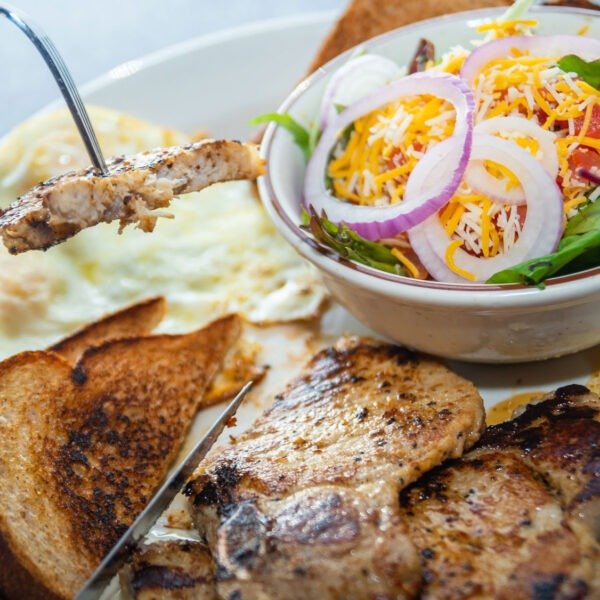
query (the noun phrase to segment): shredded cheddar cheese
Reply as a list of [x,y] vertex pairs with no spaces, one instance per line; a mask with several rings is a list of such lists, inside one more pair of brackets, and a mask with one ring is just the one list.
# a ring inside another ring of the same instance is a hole
[[565,202],[564,206],[565,218],[567,218],[572,215],[573,210],[584,203],[588,202],[588,198],[584,195],[582,195]]
[[454,255],[457,249],[461,247],[464,243],[460,240],[454,240],[448,245],[446,250],[445,257],[446,262],[451,270],[458,275],[470,281],[476,281],[476,276],[468,271],[461,268],[455,263],[454,259]]
[[[450,235],[454,234],[459,222],[465,211],[465,206],[457,202],[451,218],[446,222],[445,227],[446,232]],[[448,206],[453,206],[450,202]]]
[[589,23],[584,25],[577,31],[577,35],[584,36],[588,33],[591,26]]
[[490,252],[489,246],[491,233],[490,232],[491,228],[490,226],[491,224],[489,214],[491,203],[489,199],[485,198],[482,204],[481,225],[481,244],[482,252],[484,257],[488,257]]
[[418,161],[431,145],[451,136],[454,128],[455,112],[449,103],[439,98],[428,96],[415,96],[397,101],[364,116],[356,121],[345,146],[339,143],[329,164],[327,174],[331,178],[333,190],[336,196],[358,204],[378,206],[392,204],[401,201],[407,179]]
[[515,35],[519,35],[525,33],[530,33],[532,29],[538,26],[537,20],[531,19],[516,19],[512,20],[498,20],[482,23],[476,26],[476,31],[480,33],[490,33],[490,39]]
[[581,144],[586,138],[586,135],[588,131],[591,121],[592,114],[595,103],[595,101],[589,103],[586,109],[585,116],[582,125],[581,130],[578,136],[578,140]]
[[[554,134],[554,146],[559,165],[557,181],[563,191],[565,220],[569,218],[589,199],[591,185],[573,173],[573,153],[580,147],[600,152],[600,139],[590,133],[600,99],[598,92],[574,73],[565,73],[556,65],[561,56],[532,56],[515,48],[504,57],[490,61],[477,75],[472,83],[475,105],[475,124],[494,117],[519,117],[527,119]],[[334,149],[327,171],[333,193],[341,199],[361,205],[384,206],[402,202],[406,184],[415,166],[429,149],[453,134],[456,113],[451,105],[440,98],[424,95],[400,99],[362,117],[353,124],[353,129]],[[484,260],[509,251],[519,239],[527,209],[501,204],[473,191],[463,180],[455,194],[437,214],[449,240],[444,259],[453,272],[470,281],[476,280],[474,275],[458,267],[454,259],[458,248]],[[480,23],[476,30],[487,34],[487,39],[531,33],[538,23],[533,18]],[[443,55],[438,64],[428,63],[426,69],[458,75],[469,53],[465,48],[455,47]],[[499,189],[511,190],[520,187],[518,177],[503,165],[486,159],[483,164],[488,173],[497,180]],[[540,161],[548,150],[532,137],[512,132],[498,132],[498,136],[514,143]],[[413,277],[418,277],[419,270],[400,249],[394,248],[391,252]]]
[[402,251],[397,248],[392,248],[391,252],[394,257],[404,266],[414,278],[419,278],[419,271],[412,261],[409,260]]
[[[572,177],[570,158],[579,145],[600,151],[600,141],[587,135],[590,126],[594,108],[599,102],[597,90],[575,76],[564,72],[556,66],[558,56],[532,57],[520,52],[514,52],[508,57],[492,61],[480,72],[474,83],[476,106],[476,121],[480,121],[497,116],[521,116],[536,122],[544,128],[557,134],[555,145],[559,162],[559,175],[565,202],[565,214],[569,215],[575,206],[580,205],[585,192],[580,181]],[[491,165],[488,161],[485,168],[509,189],[518,185],[515,177],[500,165]],[[530,138],[512,139],[536,157],[539,150]],[[580,129],[576,132],[576,123],[581,123]]]

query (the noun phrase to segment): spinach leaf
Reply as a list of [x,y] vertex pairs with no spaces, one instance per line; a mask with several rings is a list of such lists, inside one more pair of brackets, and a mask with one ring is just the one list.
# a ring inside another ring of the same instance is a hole
[[583,234],[595,229],[600,230],[600,202],[596,201],[595,202],[588,204],[569,220],[565,229],[563,237],[579,234]]
[[316,240],[334,250],[342,256],[349,259],[385,272],[402,275],[407,275],[405,269],[392,253],[390,249],[382,244],[372,242],[363,238],[344,224],[337,225],[328,220],[324,214],[320,217],[311,209],[309,227]]
[[300,221],[301,227],[305,228],[309,226],[311,217],[307,210],[306,210],[303,206],[301,210]]
[[572,72],[577,74],[580,78],[593,87],[600,90],[600,59],[588,62],[581,58],[575,55],[567,55],[559,60],[558,63],[559,68],[565,72],[571,73]]
[[540,285],[546,279],[554,275],[564,274],[600,265],[600,201],[589,204],[570,220],[567,226],[563,237],[556,251],[545,256],[534,258],[494,274],[487,282],[492,284],[519,283],[531,285]]
[[305,160],[308,161],[316,144],[316,138],[315,134],[309,131],[295,120],[292,116],[286,113],[268,113],[255,117],[250,121],[250,125],[255,125],[274,122],[285,129],[291,134],[296,145],[302,150]]

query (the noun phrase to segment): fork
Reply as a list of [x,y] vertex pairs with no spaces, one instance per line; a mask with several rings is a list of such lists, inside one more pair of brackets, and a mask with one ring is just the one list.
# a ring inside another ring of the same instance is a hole
[[37,25],[33,26],[30,17],[3,2],[0,6],[0,15],[4,15],[24,33],[34,45],[39,52],[49,68],[67,104],[92,163],[95,168],[96,172],[104,176],[108,174],[107,166],[87,111],[71,75],[61,56],[51,40]]

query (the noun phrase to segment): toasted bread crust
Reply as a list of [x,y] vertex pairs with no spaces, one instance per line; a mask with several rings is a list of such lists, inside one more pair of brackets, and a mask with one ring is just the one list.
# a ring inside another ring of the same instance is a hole
[[[3,566],[0,570],[0,599],[23,598],[23,591],[27,590],[27,600],[61,600],[61,596],[50,591],[45,583],[41,574],[36,573],[35,565],[29,562],[27,556],[14,550],[0,530],[0,562]],[[0,529],[2,529],[0,520]]]
[[[61,398],[63,390],[60,380],[68,379],[72,367],[65,359],[55,353],[38,351],[21,353],[0,362],[0,437],[3,441],[0,451],[0,470],[6,483],[0,489],[0,561],[3,566],[0,570],[0,593],[5,594],[7,599],[36,598],[68,598],[67,588],[54,578],[54,573],[45,571],[43,566],[37,563],[32,555],[36,548],[29,547],[32,542],[22,522],[15,524],[15,519],[29,502],[35,502],[37,490],[20,472],[16,455],[22,460],[26,460],[33,447],[38,444],[43,434],[45,406],[41,402],[33,414],[29,409],[27,399],[35,396],[36,388],[43,387],[48,396]],[[50,483],[44,478],[46,470],[37,465],[28,472],[36,484],[45,486]],[[15,487],[22,486],[22,506],[15,506],[15,501],[8,497],[11,491],[7,484],[12,480]],[[23,393],[15,397],[11,392],[15,385],[20,385]],[[16,447],[11,455],[4,456],[5,449],[11,443]],[[86,562],[89,558],[84,550],[81,557],[81,562]],[[40,502],[40,506],[28,507],[43,511],[44,507]],[[78,564],[73,566],[73,571],[80,569]],[[32,518],[25,522],[35,525]],[[56,519],[62,524],[61,514]],[[48,542],[47,538],[42,537],[43,542]],[[14,422],[16,429],[10,427]],[[34,543],[40,543],[37,537]],[[55,377],[48,377],[53,372]],[[65,547],[69,546],[67,539]]]
[[[75,403],[68,404],[56,418],[64,428],[62,437],[46,447],[53,458],[53,470],[63,509],[70,514],[73,532],[98,560],[108,552],[147,503],[175,457],[205,390],[220,364],[219,360],[193,374],[191,379],[169,390],[161,384],[154,389],[150,373],[140,382],[133,380],[139,375],[131,370],[126,362],[132,351],[155,363],[154,377],[158,382],[165,379],[164,368],[160,363],[166,352],[177,354],[179,369],[193,363],[197,351],[195,338],[203,349],[207,335],[210,339],[210,352],[221,358],[239,333],[239,324],[236,316],[228,316],[216,321],[203,330],[187,335],[159,335],[110,341],[87,350],[72,371],[71,377],[79,396]],[[98,379],[110,369],[127,382],[124,390],[114,386],[111,380],[98,390]],[[157,436],[157,414],[162,428]],[[93,465],[94,459],[100,459],[99,465]],[[85,399],[80,408],[81,396]]]
[[[0,565],[0,598],[23,598],[24,590],[27,590],[27,598],[33,600],[58,600],[62,597],[50,590],[44,575],[32,561],[27,553],[22,551],[18,542],[11,533],[10,527],[4,521],[3,515],[0,510]],[[29,364],[31,360],[42,359],[50,369],[57,365],[68,366],[61,357],[40,352],[25,352],[0,362],[0,379],[11,369]],[[2,402],[0,398],[0,412],[2,412]]]
[[309,68],[309,73],[314,71],[343,52],[368,39],[394,29],[411,23],[446,14],[480,8],[511,5],[511,0],[406,0],[391,2],[384,0],[352,0],[334,27],[325,39]]
[[59,354],[74,364],[88,348],[100,345],[105,342],[110,340],[148,335],[160,322],[164,316],[166,309],[166,300],[162,297],[154,297],[129,306],[117,312],[110,314],[99,320],[80,329],[48,349]]
[[85,352],[75,367],[59,354],[48,351],[22,353],[0,363],[0,469],[4,483],[0,488],[0,592],[11,598],[69,598],[75,594],[109,548],[116,542],[158,487],[179,450],[207,385],[242,328],[238,317],[229,315],[192,334],[172,336],[164,335],[108,341]]

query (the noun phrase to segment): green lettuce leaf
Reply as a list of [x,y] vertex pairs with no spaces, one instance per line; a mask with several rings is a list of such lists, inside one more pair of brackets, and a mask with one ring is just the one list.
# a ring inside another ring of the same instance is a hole
[[554,253],[528,260],[512,267],[494,274],[487,282],[493,284],[522,283],[529,285],[540,285],[548,278],[552,276],[570,273],[600,265],[600,201],[589,204],[570,220],[566,228],[562,239],[557,249]]
[[524,18],[534,3],[535,0],[516,0],[504,13],[499,20],[504,21],[519,20]]
[[596,201],[587,205],[568,221],[567,225],[564,232],[563,237],[580,234],[583,234],[595,230],[600,230],[600,202]]
[[581,58],[575,55],[567,55],[559,60],[557,64],[562,71],[569,73],[576,73],[580,78],[593,87],[600,90],[600,59],[588,62]]
[[308,131],[305,127],[300,124],[290,115],[286,113],[268,113],[255,117],[250,122],[251,126],[273,122],[284,128],[291,134],[296,145],[300,148],[303,153],[305,160],[308,161],[314,149],[316,142],[314,133]]
[[319,217],[316,213],[311,212],[308,227],[317,241],[331,248],[344,257],[359,263],[390,273],[401,275],[407,275],[405,269],[392,253],[390,249],[382,244],[366,240],[345,225],[337,225],[328,220],[326,216]]

